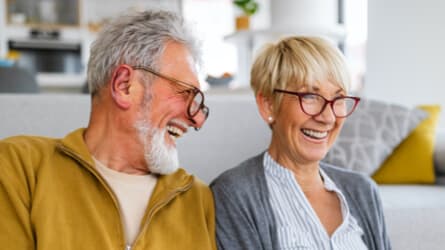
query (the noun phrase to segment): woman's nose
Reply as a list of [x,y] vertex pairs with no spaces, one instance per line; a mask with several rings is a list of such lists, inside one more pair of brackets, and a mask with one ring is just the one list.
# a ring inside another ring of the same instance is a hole
[[318,119],[316,120],[321,120],[326,123],[331,123],[335,122],[336,118],[335,114],[331,105],[327,104],[329,105],[326,105],[323,111],[316,117]]

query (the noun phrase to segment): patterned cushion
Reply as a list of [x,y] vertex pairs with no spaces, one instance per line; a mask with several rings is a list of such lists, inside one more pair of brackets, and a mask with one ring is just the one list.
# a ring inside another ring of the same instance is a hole
[[340,167],[361,172],[367,175],[372,175],[392,152],[411,132],[418,124],[428,116],[427,112],[417,108],[409,108],[379,101],[362,99],[362,100],[354,113],[346,119],[342,131],[331,149],[323,161]]
[[436,129],[438,122],[441,108],[440,105],[422,105],[418,107],[429,114],[428,118],[423,120],[410,134],[394,151],[385,161],[372,177],[378,184],[433,184],[435,181],[435,169],[433,157],[434,156],[436,136]]

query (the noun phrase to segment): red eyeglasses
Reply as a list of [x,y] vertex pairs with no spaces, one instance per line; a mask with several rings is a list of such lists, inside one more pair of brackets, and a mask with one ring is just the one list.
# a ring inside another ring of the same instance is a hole
[[340,96],[335,98],[331,100],[328,100],[319,94],[307,92],[295,92],[286,90],[278,89],[274,89],[274,93],[276,92],[288,94],[293,95],[298,97],[302,111],[306,114],[310,116],[316,116],[322,113],[328,104],[330,105],[332,110],[334,114],[337,118],[343,118],[351,115],[357,106],[360,100],[360,97],[346,96]]

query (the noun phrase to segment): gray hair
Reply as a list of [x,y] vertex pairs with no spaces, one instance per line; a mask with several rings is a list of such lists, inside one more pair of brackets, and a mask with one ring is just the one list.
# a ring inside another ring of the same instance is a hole
[[115,68],[120,64],[141,65],[155,69],[159,68],[158,62],[168,42],[177,42],[184,45],[188,49],[196,63],[201,63],[201,57],[198,43],[191,31],[186,26],[184,19],[176,13],[162,10],[150,10],[147,11],[124,15],[117,18],[102,29],[97,38],[93,43],[91,47],[88,65],[87,75],[90,92],[94,95],[108,83]]

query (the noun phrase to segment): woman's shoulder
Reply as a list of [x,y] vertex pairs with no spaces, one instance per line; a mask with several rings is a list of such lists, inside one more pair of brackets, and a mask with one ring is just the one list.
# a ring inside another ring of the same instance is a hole
[[211,182],[210,186],[214,189],[219,187],[223,187],[227,190],[236,189],[241,189],[246,188],[250,185],[254,185],[262,175],[264,176],[263,166],[262,162],[263,154],[259,154],[242,162],[236,166],[227,170],[222,173]]
[[343,189],[345,188],[349,190],[358,192],[362,191],[373,192],[377,189],[375,182],[368,176],[362,173],[342,168],[332,165],[325,163],[321,163],[321,167],[326,173],[334,182],[338,186]]

